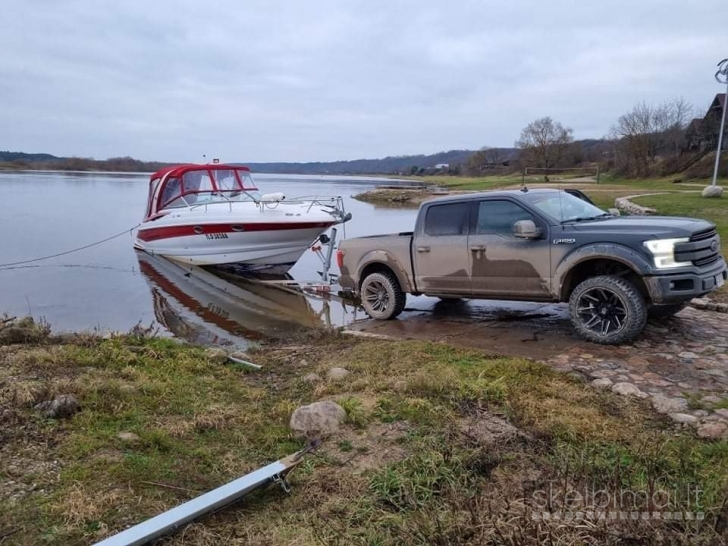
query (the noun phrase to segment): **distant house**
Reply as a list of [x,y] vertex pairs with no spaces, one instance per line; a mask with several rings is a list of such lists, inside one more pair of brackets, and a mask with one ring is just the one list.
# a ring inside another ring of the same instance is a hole
[[[696,151],[714,150],[717,146],[718,136],[720,129],[721,119],[726,98],[726,93],[716,95],[703,118],[696,118],[691,121],[686,130],[685,137],[685,146],[687,150]],[[724,129],[723,149],[728,149],[728,139],[726,135],[728,128]]]
[[439,163],[441,164],[437,164],[433,167],[436,169],[449,169],[449,163]]

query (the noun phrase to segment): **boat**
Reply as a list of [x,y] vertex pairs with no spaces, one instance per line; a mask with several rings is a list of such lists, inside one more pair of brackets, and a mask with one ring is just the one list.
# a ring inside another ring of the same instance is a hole
[[164,168],[151,175],[145,217],[138,230],[134,246],[139,250],[187,264],[203,266],[232,264],[253,270],[273,270],[277,273],[284,273],[332,226],[349,220],[352,215],[345,213],[342,197],[305,197],[289,199],[281,192],[261,194],[254,183],[250,170],[244,166],[220,164],[189,164]]

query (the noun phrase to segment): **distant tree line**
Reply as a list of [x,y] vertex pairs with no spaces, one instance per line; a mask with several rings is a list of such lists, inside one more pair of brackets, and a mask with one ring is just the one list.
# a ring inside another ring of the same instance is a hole
[[98,160],[90,158],[68,157],[58,157],[48,154],[33,154],[18,152],[0,151],[0,169],[56,170],[73,171],[97,171],[136,172],[152,172],[169,165],[169,163],[155,162],[147,162],[128,157],[116,157],[103,160]]

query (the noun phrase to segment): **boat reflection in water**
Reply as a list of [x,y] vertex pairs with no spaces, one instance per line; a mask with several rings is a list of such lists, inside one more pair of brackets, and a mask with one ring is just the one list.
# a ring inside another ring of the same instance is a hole
[[[335,327],[351,320],[352,307],[341,302],[329,302],[326,297],[309,296],[287,285],[293,278],[289,275],[257,277],[244,277],[225,270],[182,264],[137,250],[140,269],[151,287],[156,320],[175,336],[197,344],[247,346],[249,342],[272,338],[287,339],[311,330]],[[340,308],[340,320],[332,319],[332,304]]]

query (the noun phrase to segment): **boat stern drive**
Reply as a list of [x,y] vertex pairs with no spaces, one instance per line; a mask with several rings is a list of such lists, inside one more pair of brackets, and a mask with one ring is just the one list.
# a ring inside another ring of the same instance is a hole
[[151,176],[145,217],[138,231],[135,245],[137,249],[189,264],[200,265],[236,264],[253,269],[274,269],[284,272],[291,267],[321,234],[336,224],[348,221],[352,215],[345,213],[342,197],[312,197],[288,199],[282,192],[260,194],[247,167],[232,165],[215,164],[211,165],[183,165],[162,169]]

